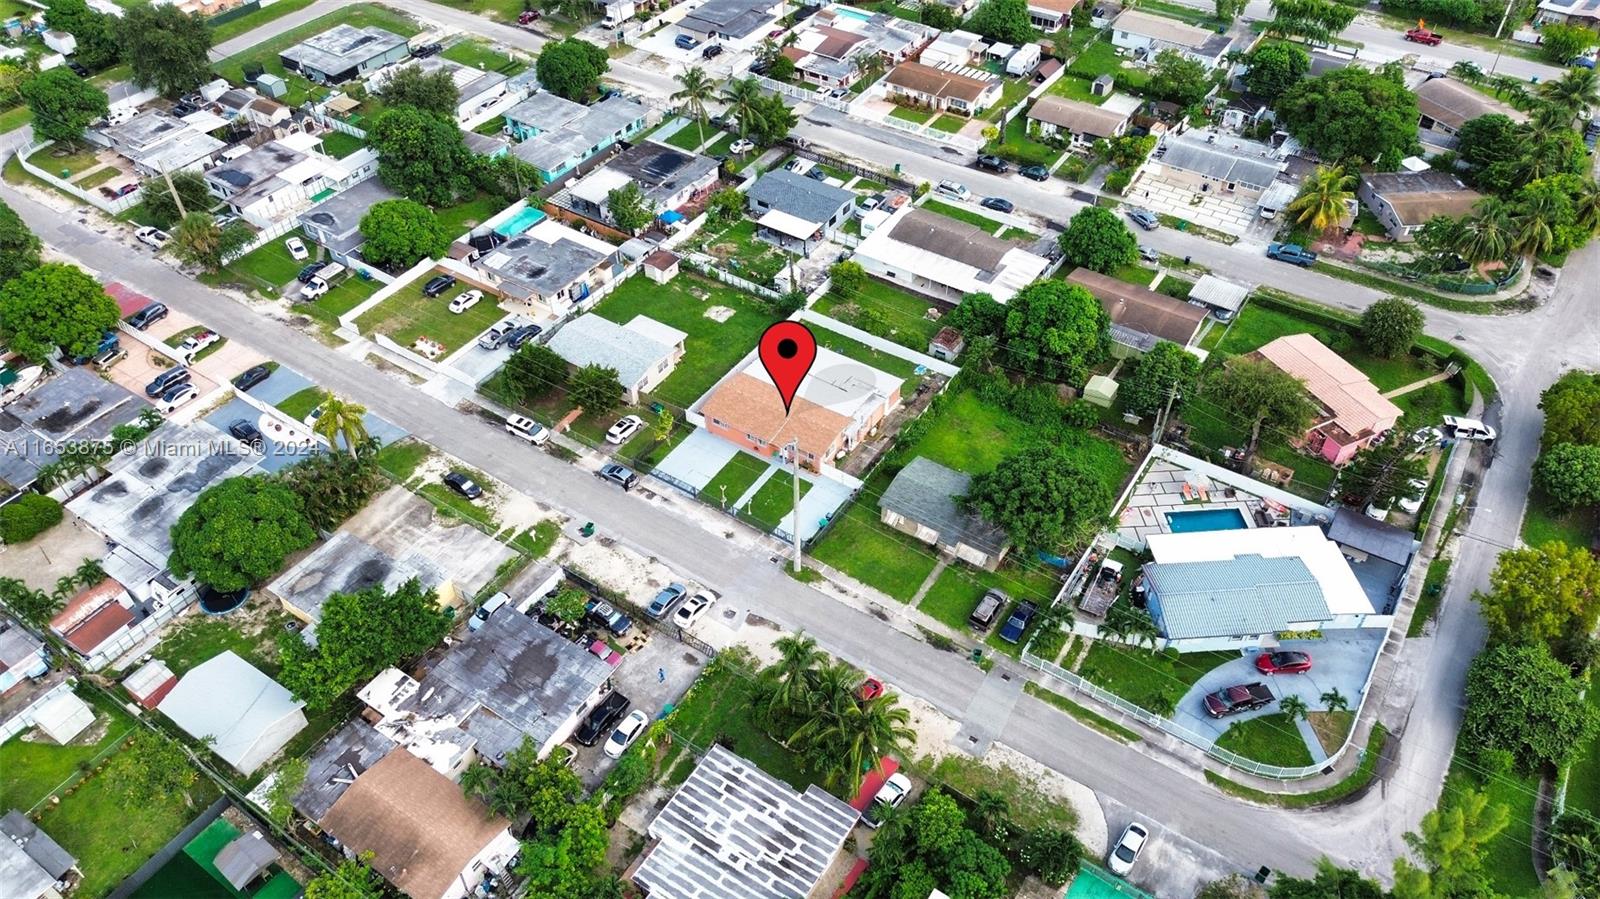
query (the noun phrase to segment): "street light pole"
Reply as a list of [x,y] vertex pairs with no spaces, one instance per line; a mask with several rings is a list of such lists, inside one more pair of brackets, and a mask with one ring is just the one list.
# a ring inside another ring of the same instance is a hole
[[798,437],[792,439],[789,445],[792,463],[793,503],[791,525],[791,535],[793,547],[792,569],[795,574],[799,574],[802,569],[801,554],[801,544],[799,532],[799,505],[801,497],[800,489],[799,468]]

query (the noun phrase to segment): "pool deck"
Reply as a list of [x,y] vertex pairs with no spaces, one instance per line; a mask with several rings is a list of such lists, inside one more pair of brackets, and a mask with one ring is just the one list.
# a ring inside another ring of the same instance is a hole
[[[1260,507],[1264,501],[1262,497],[1216,483],[1203,475],[1163,459],[1153,461],[1145,475],[1136,486],[1118,517],[1118,533],[1142,545],[1149,535],[1173,532],[1165,513],[1234,509],[1243,517],[1245,528],[1254,527],[1253,510]],[[1207,499],[1186,500],[1183,486],[1188,483],[1192,492],[1202,490]]]

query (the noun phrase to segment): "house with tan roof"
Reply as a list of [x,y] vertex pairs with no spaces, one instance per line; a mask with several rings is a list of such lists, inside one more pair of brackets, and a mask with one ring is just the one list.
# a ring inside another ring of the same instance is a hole
[[1409,240],[1422,225],[1435,216],[1458,218],[1469,214],[1484,195],[1467,187],[1457,178],[1447,172],[1432,170],[1364,174],[1357,191],[1358,198],[1384,226],[1390,236],[1397,240]]
[[482,802],[466,796],[458,785],[403,748],[396,747],[351,780],[317,823],[324,832],[337,839],[352,858],[371,852],[370,865],[401,892],[415,899],[462,899],[474,893],[487,874],[503,871],[520,846],[506,818],[492,814]]
[[969,293],[986,292],[1002,303],[1042,276],[1049,265],[1049,260],[967,223],[909,205],[889,219],[877,225],[857,248],[855,258],[869,274],[922,294],[954,303]]
[[1220,65],[1234,42],[1231,34],[1212,31],[1141,10],[1129,8],[1123,11],[1111,24],[1113,45],[1152,58],[1166,50],[1173,50],[1210,68],[1215,68]]
[[766,458],[784,453],[791,441],[797,441],[801,464],[815,471],[831,465],[858,445],[901,402],[901,379],[819,346],[815,362],[796,393],[790,411],[786,413],[776,387],[758,359],[751,357],[744,367],[719,384],[700,407],[706,430]]
[[1055,32],[1066,26],[1074,9],[1079,5],[1080,0],[1026,0],[1030,21],[1033,26],[1045,32]]
[[1402,410],[1379,392],[1368,377],[1308,333],[1281,336],[1246,357],[1264,360],[1301,381],[1321,411],[1302,439],[1305,448],[1333,464],[1341,465],[1351,460],[1358,451],[1374,443],[1398,423]]
[[1189,347],[1207,314],[1206,309],[1131,283],[1081,267],[1068,274],[1067,283],[1085,288],[1099,300],[1111,319],[1111,334],[1116,355],[1123,356],[1147,352],[1163,339],[1185,348]]
[[1415,89],[1420,115],[1419,126],[1422,130],[1454,136],[1466,122],[1484,115],[1499,113],[1519,122],[1526,120],[1526,116],[1508,105],[1485,94],[1459,81],[1445,77],[1427,79]]
[[927,64],[920,62],[906,62],[895,67],[883,81],[887,95],[892,100],[896,98],[934,110],[946,110],[967,115],[976,115],[993,106],[1002,96],[1002,80],[982,69],[951,63]]
[[1048,94],[1040,97],[1025,114],[1029,132],[1043,138],[1060,137],[1074,144],[1087,144],[1099,139],[1110,139],[1123,135],[1127,129],[1131,114],[1084,102]]
[[782,53],[796,63],[796,70],[801,79],[809,83],[837,87],[848,86],[860,78],[863,66],[871,59],[878,59],[886,66],[894,66],[914,56],[933,41],[940,32],[932,27],[881,13],[868,14],[851,10],[848,16],[828,7],[808,19],[793,35],[793,41],[782,49]]

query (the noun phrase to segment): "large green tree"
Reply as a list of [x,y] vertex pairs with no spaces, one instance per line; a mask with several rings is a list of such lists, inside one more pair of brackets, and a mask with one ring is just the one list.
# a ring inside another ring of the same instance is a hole
[[1540,30],[1540,50],[1547,60],[1564,65],[1569,63],[1582,52],[1595,44],[1597,39],[1595,32],[1580,25],[1569,25],[1557,23],[1545,23]]
[[1547,448],[1563,443],[1586,445],[1600,445],[1600,372],[1573,370],[1566,373],[1542,392],[1538,406],[1544,412],[1544,427],[1541,438],[1541,446]]
[[1512,549],[1501,554],[1490,577],[1490,589],[1476,596],[1493,639],[1513,641],[1536,641],[1555,646],[1573,634],[1590,634],[1600,618],[1600,563],[1586,549],[1551,540],[1541,546]]
[[390,106],[408,105],[447,119],[454,119],[460,101],[460,97],[451,72],[447,70],[427,72],[419,65],[400,66],[383,84],[378,93],[384,102]]
[[442,256],[450,245],[450,238],[434,212],[422,204],[406,199],[394,199],[373,204],[361,219],[360,230],[366,241],[362,249],[362,256],[374,264],[390,270],[404,270],[422,259]]
[[1313,44],[1329,42],[1351,24],[1358,10],[1355,6],[1331,0],[1271,0],[1270,7],[1275,17],[1267,25],[1267,32],[1273,35],[1304,38]]
[[40,138],[72,144],[81,139],[88,125],[106,115],[109,107],[105,91],[78,77],[65,67],[57,67],[37,74],[22,84],[20,90],[32,113],[34,134]]
[[323,603],[314,647],[297,633],[283,632],[278,640],[282,666],[280,680],[294,695],[315,709],[326,708],[343,695],[387,668],[408,662],[437,644],[450,629],[451,616],[440,606],[436,590],[424,589],[414,577],[390,593],[380,583],[354,593],[334,593]]
[[530,834],[543,835],[554,833],[564,826],[572,809],[581,802],[585,794],[584,784],[572,769],[554,757],[539,758],[539,747],[526,737],[519,747],[513,750],[495,767],[479,761],[461,777],[464,791],[483,800],[495,813],[514,818],[526,815],[529,820],[527,829]]
[[528,403],[565,384],[568,376],[568,363],[547,346],[527,342],[508,359],[503,368],[501,381],[519,402]]
[[1032,24],[1026,0],[983,0],[966,21],[965,26],[990,40],[1019,45],[1033,41],[1037,36],[1037,31]]
[[1389,297],[1372,304],[1362,314],[1359,326],[1363,342],[1376,355],[1389,358],[1400,356],[1408,352],[1423,331],[1424,317],[1420,307],[1415,303],[1396,297]]
[[358,859],[343,859],[335,870],[320,873],[306,884],[303,899],[383,899],[388,894],[382,877],[370,868],[371,852]]
[[98,778],[103,779],[110,791],[124,807],[134,808],[176,800],[181,808],[190,805],[189,791],[199,779],[200,773],[177,743],[162,734],[141,731],[133,736],[128,746],[114,754]]
[[212,31],[202,15],[185,12],[173,5],[139,4],[127,9],[117,29],[124,60],[131,67],[134,81],[141,86],[155,89],[164,96],[172,98],[197,88],[214,77],[209,56],[212,45]]
[[1161,340],[1150,350],[1133,362],[1132,372],[1123,378],[1119,394],[1128,410],[1140,415],[1155,415],[1167,407],[1170,398],[1174,407],[1191,389],[1200,370],[1200,361],[1196,356],[1171,341]]
[[0,543],[15,546],[25,543],[61,522],[64,516],[62,504],[51,496],[37,493],[24,493],[4,505],[0,505]]
[[1274,877],[1272,885],[1268,890],[1269,899],[1331,899],[1388,899],[1388,895],[1381,884],[1365,877],[1358,871],[1339,867],[1326,857],[1318,859],[1315,875],[1311,878],[1298,878],[1281,874]]
[[604,415],[622,402],[623,388],[618,379],[618,373],[616,369],[595,364],[590,364],[578,369],[568,379],[568,395],[574,404],[583,408],[586,414],[593,416]]
[[375,462],[376,442],[369,441],[357,447],[356,453],[330,452],[316,453],[281,471],[276,477],[301,498],[307,519],[317,529],[331,532],[366,505],[369,500],[389,484]]
[[46,591],[34,589],[20,579],[12,577],[0,577],[0,604],[14,615],[38,627],[45,627],[53,616],[60,610],[64,603],[64,599]]
[[1102,273],[1109,273],[1120,266],[1132,264],[1138,259],[1138,242],[1120,218],[1113,211],[1097,206],[1086,206],[1074,215],[1058,238],[1058,244],[1068,264]]
[[1004,325],[1007,312],[1006,307],[994,299],[990,294],[978,292],[964,296],[958,306],[942,318],[941,323],[960,331],[968,341],[981,337],[997,334]]
[[1600,884],[1600,818],[1575,808],[1570,803],[1567,811],[1557,818],[1550,831],[1552,861],[1572,872],[1580,884]]
[[173,231],[171,249],[181,261],[201,268],[213,273],[255,239],[255,232],[241,221],[234,221],[220,227],[211,214],[202,210],[188,212]]
[[1305,76],[1310,68],[1310,58],[1307,52],[1298,45],[1282,41],[1269,41],[1260,44],[1246,56],[1245,61],[1248,69],[1242,79],[1250,92],[1268,99],[1276,99]]
[[1034,283],[1016,294],[1008,304],[1001,339],[1004,363],[1009,367],[1053,382],[1081,384],[1087,379],[1090,368],[1104,359],[1109,349],[1109,316],[1099,301],[1085,289],[1056,280]]
[[475,167],[474,178],[479,188],[509,204],[525,198],[544,185],[543,175],[537,167],[508,153],[492,159],[480,159]]
[[1466,710],[1457,742],[1479,756],[1497,750],[1509,753],[1518,771],[1534,773],[1546,766],[1563,768],[1579,755],[1600,726],[1600,713],[1582,697],[1582,682],[1574,678],[1568,665],[1554,657],[1542,643],[1496,643],[1483,650],[1469,668],[1466,686]]
[[40,240],[10,206],[0,199],[0,285],[40,265]]
[[1353,195],[1351,188],[1355,185],[1356,177],[1346,173],[1342,166],[1319,165],[1313,173],[1303,182],[1297,195],[1286,207],[1296,223],[1306,226],[1316,233],[1320,233],[1341,221],[1346,214],[1347,206]]
[[1535,469],[1535,480],[1548,496],[1560,506],[1567,509],[1600,505],[1600,445],[1557,444],[1539,455]]
[[1084,542],[1104,526],[1112,504],[1111,493],[1097,473],[1069,448],[1039,444],[1004,457],[994,469],[973,478],[964,502],[1007,533],[1013,542],[1024,549],[1053,551]]
[[1504,804],[1490,804],[1488,794],[1477,791],[1456,792],[1423,818],[1418,832],[1405,834],[1406,842],[1422,861],[1420,868],[1404,858],[1395,860],[1396,899],[1453,899],[1457,897],[1492,897],[1497,895],[1483,866],[1486,847],[1509,823],[1509,810]]
[[46,25],[51,29],[67,32],[74,37],[76,46],[72,56],[75,61],[90,69],[97,70],[106,68],[116,63],[120,53],[115,19],[89,7],[84,0],[51,0],[44,16]]
[[224,593],[260,584],[278,572],[289,555],[311,545],[317,536],[304,515],[302,499],[286,486],[269,478],[237,477],[224,480],[201,493],[171,528],[172,551],[168,563],[174,575],[193,578]]
[[1263,429],[1270,428],[1286,435],[1299,436],[1310,425],[1315,409],[1302,382],[1267,361],[1237,358],[1230,361],[1207,378],[1204,387],[1206,395],[1218,406],[1249,422],[1249,435],[1244,456],[1253,456],[1259,445]]
[[1418,134],[1419,110],[1415,95],[1405,87],[1401,71],[1389,66],[1375,72],[1359,67],[1346,67],[1296,83],[1283,93],[1276,107],[1280,121],[1293,135],[1328,161],[1351,161],[1360,165],[1375,162],[1381,169],[1395,169],[1401,159],[1419,150]]
[[407,197],[430,206],[447,206],[475,190],[474,177],[478,160],[466,146],[461,131],[453,122],[408,106],[388,108],[378,115],[369,132],[370,143],[379,153],[379,175],[386,185]]
[[6,336],[10,348],[32,361],[42,362],[59,347],[70,357],[83,357],[94,352],[106,331],[115,329],[120,319],[118,306],[97,281],[75,265],[58,263],[44,263],[0,285],[0,333]]
[[1211,88],[1210,73],[1206,66],[1174,50],[1162,50],[1156,57],[1147,86],[1150,93],[1156,97],[1187,107],[1201,100]]
[[871,863],[857,885],[864,899],[922,899],[939,887],[955,899],[999,899],[1010,894],[1006,883],[1011,867],[1003,854],[969,827],[962,808],[938,787],[932,787],[908,809],[892,817],[875,835],[869,855]]
[[598,90],[601,76],[609,69],[609,57],[604,49],[587,41],[574,37],[546,43],[536,60],[536,72],[539,82],[546,89],[569,100],[588,101]]
[[1414,448],[1403,434],[1392,434],[1386,440],[1360,453],[1341,479],[1347,503],[1358,508],[1364,508],[1371,505],[1381,509],[1390,509],[1398,499],[1419,499],[1420,488],[1412,486],[1415,481],[1427,482],[1428,473],[1424,460],[1413,452]]
[[635,234],[649,226],[656,219],[658,212],[653,201],[646,197],[636,182],[631,181],[608,192],[605,201],[605,206],[610,215],[611,220],[618,229],[630,234]]
[[786,138],[799,121],[794,110],[786,103],[780,94],[758,96],[751,107],[751,114],[747,135],[753,142],[763,147],[768,147]]
[[593,899],[597,892],[596,871],[605,860],[608,837],[608,830],[601,810],[592,803],[583,803],[573,807],[564,826],[558,831],[523,843],[516,873],[525,878],[529,894],[552,899]]

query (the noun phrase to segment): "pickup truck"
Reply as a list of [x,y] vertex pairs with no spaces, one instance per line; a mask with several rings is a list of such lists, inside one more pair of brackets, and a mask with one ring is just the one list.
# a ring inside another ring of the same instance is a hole
[[1420,26],[1406,30],[1403,35],[1405,40],[1429,46],[1436,46],[1442,43],[1443,38],[1440,34]]
[[1275,698],[1268,687],[1260,682],[1231,686],[1206,695],[1203,700],[1205,710],[1210,717],[1219,718],[1262,708],[1273,702]]
[[1266,255],[1270,258],[1296,265],[1303,267],[1309,267],[1315,263],[1318,257],[1316,253],[1309,251],[1297,244],[1270,243]]

